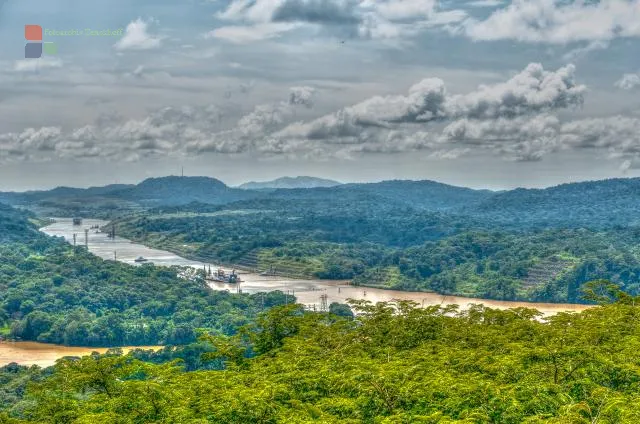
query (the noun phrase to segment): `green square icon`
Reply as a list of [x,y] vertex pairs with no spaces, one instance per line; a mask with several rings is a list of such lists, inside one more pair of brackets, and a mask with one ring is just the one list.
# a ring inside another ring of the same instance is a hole
[[43,44],[43,48],[44,54],[49,55],[56,55],[58,50],[56,44],[52,42],[46,42],[44,43]]

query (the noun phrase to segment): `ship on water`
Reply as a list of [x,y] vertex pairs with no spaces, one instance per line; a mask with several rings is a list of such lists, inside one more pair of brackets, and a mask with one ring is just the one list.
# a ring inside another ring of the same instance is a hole
[[73,219],[73,225],[81,225],[82,223],[82,218],[76,217],[74,218]]
[[220,268],[214,273],[211,273],[211,270],[209,268],[209,273],[207,274],[205,279],[208,281],[221,282],[221,283],[234,284],[241,282],[241,280],[234,269],[228,275],[224,270]]

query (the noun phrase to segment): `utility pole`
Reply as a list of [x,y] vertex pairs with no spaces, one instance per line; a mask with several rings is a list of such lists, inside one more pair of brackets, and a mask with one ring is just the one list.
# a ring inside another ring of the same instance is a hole
[[117,253],[114,249],[114,261],[117,261]]
[[88,246],[88,237],[89,229],[87,228],[84,230],[85,234],[85,246],[88,252],[89,249]]
[[74,256],[76,252],[76,243],[77,235],[75,232],[73,235],[73,240],[74,252]]

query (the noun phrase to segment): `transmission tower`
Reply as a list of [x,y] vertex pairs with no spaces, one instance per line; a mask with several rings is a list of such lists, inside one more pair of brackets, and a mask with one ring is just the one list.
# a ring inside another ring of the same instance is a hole
[[328,310],[327,301],[328,295],[326,294],[324,294],[320,296],[321,302],[320,308],[321,312],[327,312]]

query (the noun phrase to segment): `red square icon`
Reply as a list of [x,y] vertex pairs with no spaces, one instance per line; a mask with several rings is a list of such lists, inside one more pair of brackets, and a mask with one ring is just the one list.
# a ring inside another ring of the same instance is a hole
[[43,31],[41,26],[37,25],[25,25],[25,39],[29,41],[42,41],[43,37]]

